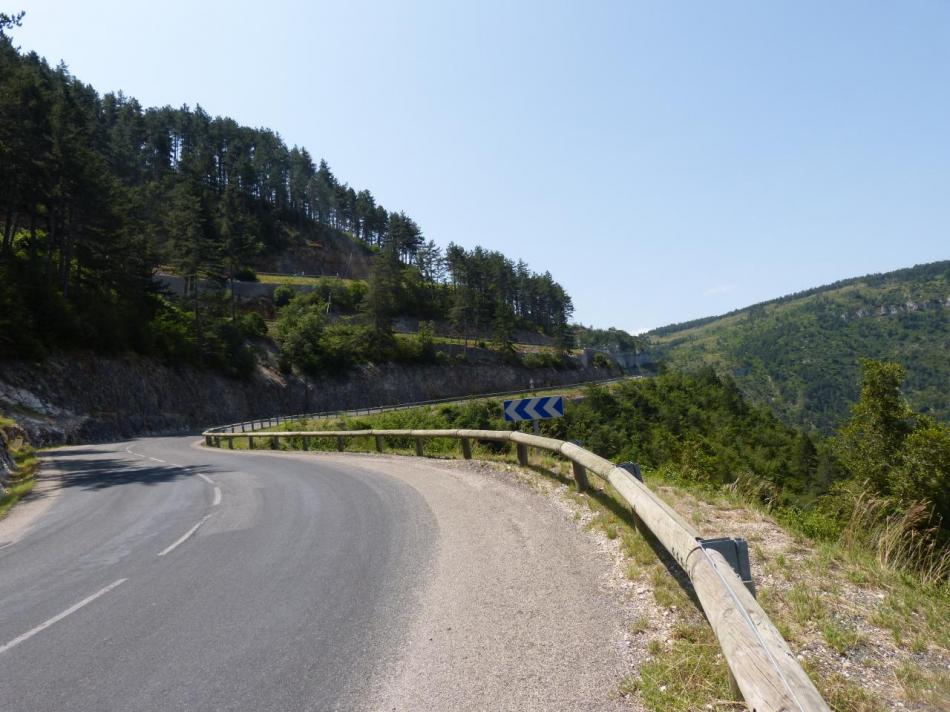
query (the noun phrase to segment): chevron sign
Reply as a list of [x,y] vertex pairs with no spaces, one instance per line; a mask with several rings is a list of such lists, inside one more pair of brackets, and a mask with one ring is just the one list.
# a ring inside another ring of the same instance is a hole
[[517,421],[547,419],[562,417],[564,413],[564,404],[562,395],[545,397],[530,398],[515,400],[506,400],[503,404],[504,420],[509,421]]

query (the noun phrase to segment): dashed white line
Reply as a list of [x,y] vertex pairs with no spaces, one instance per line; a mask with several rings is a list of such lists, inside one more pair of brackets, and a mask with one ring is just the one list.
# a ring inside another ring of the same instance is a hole
[[0,654],[7,651],[30,638],[80,609],[93,601],[109,592],[129,579],[124,578],[116,581],[97,592],[70,607],[61,613],[51,618],[34,628],[0,647]]
[[158,553],[159,558],[166,555],[183,543],[195,533],[202,524],[210,518],[211,514],[209,514],[204,517],[181,537],[165,549]]
[[213,480],[211,479],[206,475],[202,473],[198,473],[198,476],[209,484],[214,484]]
[[166,463],[166,461],[164,460],[152,457],[149,457],[150,460],[161,463]]
[[219,487],[215,486],[214,489],[214,498],[211,506],[216,506],[220,504],[222,496],[221,491]]

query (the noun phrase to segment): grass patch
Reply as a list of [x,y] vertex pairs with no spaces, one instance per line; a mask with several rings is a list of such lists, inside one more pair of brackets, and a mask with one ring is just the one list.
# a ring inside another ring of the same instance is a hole
[[813,670],[810,674],[821,694],[832,709],[836,712],[883,712],[886,708],[881,701],[855,683],[841,675],[836,673],[824,676],[816,675]]
[[821,624],[821,629],[824,637],[828,644],[840,654],[844,654],[855,647],[862,641],[862,637],[853,626],[841,621],[834,616],[827,616]]
[[801,626],[806,627],[809,623],[819,621],[824,618],[826,611],[825,606],[819,594],[807,586],[801,584],[792,588],[787,595],[787,600],[790,605],[792,614],[796,622]]
[[735,700],[730,685],[728,669],[711,629],[705,624],[684,624],[676,627],[672,644],[666,647],[658,641],[652,641],[648,649],[652,657],[642,665],[639,674],[626,678],[621,684],[621,692],[625,694],[638,694],[648,709],[660,711],[681,712],[702,709],[735,710],[744,709],[744,705]]
[[913,702],[929,704],[938,709],[950,709],[950,672],[937,670],[923,670],[919,667],[905,664],[896,670],[896,675],[908,699]]
[[291,285],[295,285],[318,286],[323,283],[331,281],[348,285],[356,280],[334,277],[306,276],[287,274],[267,274],[257,273],[257,281],[262,284]]
[[[35,450],[31,446],[20,439],[16,438],[7,443],[7,448],[14,461],[17,469],[13,474],[9,488],[0,495],[0,518],[6,515],[9,510],[19,501],[33,490],[35,482],[35,475],[39,465]],[[13,421],[5,418],[3,425],[14,425]]]
[[630,624],[629,631],[632,635],[639,635],[649,630],[652,626],[650,619],[646,616],[640,615]]

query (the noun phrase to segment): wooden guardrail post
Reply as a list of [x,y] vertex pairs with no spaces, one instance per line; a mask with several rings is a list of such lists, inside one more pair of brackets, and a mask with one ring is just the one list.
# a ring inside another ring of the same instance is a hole
[[270,439],[270,449],[275,450],[279,449],[278,448],[278,440],[277,436],[272,436]]
[[212,437],[211,435],[207,435],[206,434],[205,439],[206,446],[212,446]]
[[309,451],[310,447],[310,437],[308,436],[303,436],[302,439],[302,446],[304,451]]
[[228,449],[233,449],[234,447],[234,438],[232,437],[228,437],[230,438],[227,438],[228,445]]
[[337,436],[336,441],[337,439],[337,450],[342,453],[345,449],[345,440],[343,436]]
[[468,460],[472,459],[472,455],[471,442],[469,438],[464,437],[460,438],[462,454],[464,459]]
[[423,439],[420,437],[415,437],[415,454],[418,456],[423,456]]
[[517,443],[516,446],[517,456],[518,462],[520,466],[528,466],[529,462],[527,445],[521,443]]
[[586,469],[583,465],[574,462],[572,463],[573,469],[573,474],[578,492],[584,492],[589,489],[590,486]]
[[253,436],[249,436],[248,439],[248,449],[255,449],[255,441],[254,443],[255,438]]
[[382,453],[384,449],[384,445],[383,436],[375,435],[374,438],[375,444],[375,448],[377,452]]

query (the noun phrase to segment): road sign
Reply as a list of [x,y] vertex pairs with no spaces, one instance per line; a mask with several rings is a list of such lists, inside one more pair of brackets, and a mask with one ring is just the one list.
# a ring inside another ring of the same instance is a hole
[[562,417],[564,413],[564,404],[562,396],[548,396],[504,401],[503,406],[504,420],[509,421],[518,421],[548,419]]

